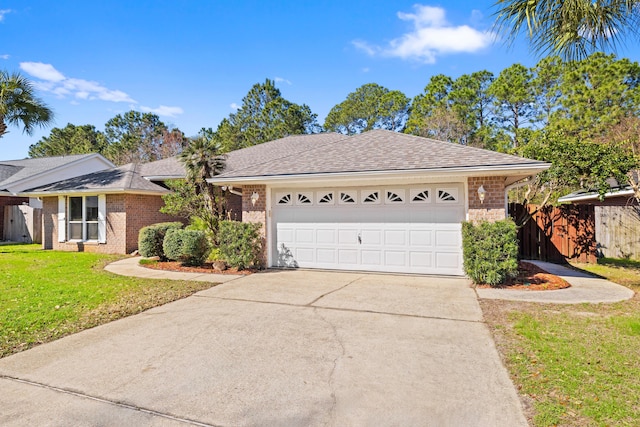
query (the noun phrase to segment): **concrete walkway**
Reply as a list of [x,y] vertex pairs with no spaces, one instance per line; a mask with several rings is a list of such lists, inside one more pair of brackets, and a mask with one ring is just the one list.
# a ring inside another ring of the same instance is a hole
[[634,292],[627,288],[607,280],[590,275],[561,265],[538,261],[526,260],[538,266],[551,274],[557,275],[571,284],[570,288],[548,291],[536,291],[497,289],[476,289],[479,298],[545,303],[568,304],[591,303],[613,303],[628,300],[634,296]]
[[243,277],[242,275],[203,273],[196,273],[178,272],[162,270],[158,270],[144,267],[139,264],[141,257],[130,257],[109,264],[104,268],[109,272],[120,275],[133,277],[157,279],[183,280],[194,281],[202,281],[216,283],[225,283]]

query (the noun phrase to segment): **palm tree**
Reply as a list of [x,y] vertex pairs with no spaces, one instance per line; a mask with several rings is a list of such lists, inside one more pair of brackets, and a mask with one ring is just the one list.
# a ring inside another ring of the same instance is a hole
[[33,85],[30,81],[18,73],[9,74],[7,71],[0,71],[0,139],[7,131],[8,125],[22,126],[24,132],[31,135],[38,126],[44,127],[53,121],[53,112],[43,101],[36,97]]
[[567,60],[579,60],[598,50],[616,50],[625,35],[637,35],[637,25],[640,21],[640,0],[499,0],[493,5],[499,9],[495,14],[496,18],[495,28],[497,33],[506,36],[507,42],[513,42],[522,31],[526,29],[526,34],[534,51],[540,54],[551,54],[560,56]]
[[225,216],[224,198],[221,188],[207,182],[206,179],[221,173],[225,166],[225,157],[220,154],[219,146],[213,137],[212,132],[207,129],[202,129],[196,137],[190,139],[189,144],[184,148],[179,157],[186,170],[186,180],[193,188],[197,199],[205,205],[199,210],[201,217],[208,225],[212,233],[213,242],[217,242],[218,221]]

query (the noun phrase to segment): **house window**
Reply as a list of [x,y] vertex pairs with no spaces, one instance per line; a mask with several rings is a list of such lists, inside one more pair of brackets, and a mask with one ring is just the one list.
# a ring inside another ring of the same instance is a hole
[[98,196],[82,196],[80,197],[69,197],[69,219],[68,223],[70,240],[98,240]]
[[318,203],[321,204],[334,204],[334,193],[332,192],[319,192],[318,194],[317,192],[318,199]]
[[431,201],[430,195],[430,191],[431,190],[427,189],[415,188],[417,189],[411,189],[410,192],[410,203],[430,203]]
[[290,193],[281,193],[277,194],[277,204],[282,205],[291,205],[292,203],[292,194]]
[[309,205],[313,204],[312,201],[312,197],[313,197],[312,193],[308,192],[310,193],[297,193],[297,197],[296,204],[299,205]]
[[355,204],[356,202],[356,192],[346,191],[341,191],[340,193],[339,204]]

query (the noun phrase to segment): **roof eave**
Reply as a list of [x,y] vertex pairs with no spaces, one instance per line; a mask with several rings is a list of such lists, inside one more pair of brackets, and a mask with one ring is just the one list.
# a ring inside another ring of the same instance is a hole
[[[596,192],[586,193],[588,194],[575,195],[575,196],[571,194],[558,198],[558,202],[562,203],[566,203],[579,201],[598,200],[600,195]],[[613,192],[608,192],[604,194],[604,198],[616,197],[621,196],[632,196],[636,193],[630,188],[629,190],[625,190]]]
[[38,191],[17,193],[21,196],[26,197],[47,197],[63,195],[86,194],[129,194],[152,195],[161,195],[170,193],[170,190],[149,190],[135,189],[114,188],[110,189],[86,189],[68,190],[46,191]]
[[298,182],[302,181],[335,180],[342,180],[346,178],[357,179],[366,179],[374,177],[381,178],[390,178],[406,176],[446,177],[451,176],[461,177],[494,175],[509,176],[527,176],[534,175],[548,169],[552,164],[542,162],[531,164],[482,166],[443,168],[399,170],[344,172],[313,173],[303,174],[269,175],[231,177],[218,176],[206,180],[214,184],[239,184],[283,182],[292,181]]

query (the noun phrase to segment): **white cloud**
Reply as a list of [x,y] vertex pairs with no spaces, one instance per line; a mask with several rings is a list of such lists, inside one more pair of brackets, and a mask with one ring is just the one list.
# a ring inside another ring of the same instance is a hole
[[62,98],[70,96],[83,100],[99,100],[113,102],[126,102],[136,104],[137,102],[124,92],[119,90],[111,90],[97,82],[81,79],[67,77],[52,66],[53,65],[37,62],[20,62],[20,68],[31,76],[42,80],[34,82],[36,88],[43,91],[50,92]]
[[20,68],[27,73],[32,76],[46,81],[53,82],[59,82],[65,80],[65,76],[54,68],[51,64],[47,64],[38,62],[20,62]]
[[364,68],[362,68],[362,72],[364,73],[368,73],[370,70],[370,68],[366,67]]
[[[478,30],[467,25],[454,26],[446,20],[446,12],[443,8],[416,4],[413,13],[398,12],[397,15],[400,20],[411,22],[413,26],[412,30],[390,41],[387,46],[377,46],[362,40],[356,40],[352,42],[353,46],[372,56],[398,57],[402,59],[413,60],[431,64],[436,62],[437,58],[443,54],[460,53],[472,53],[489,46],[496,37],[492,32]],[[477,19],[479,15],[474,11],[471,19]]]
[[238,110],[240,107],[241,106],[234,102],[230,104],[230,108],[234,110]]
[[157,114],[158,116],[175,117],[178,115],[183,114],[183,109],[179,107],[160,105],[156,108],[153,108],[144,106],[140,106],[140,110],[144,112]]
[[0,59],[7,60],[11,57],[10,56],[9,54],[2,54],[1,56],[0,54]]
[[0,9],[0,21],[1,23],[4,19],[5,15],[12,12],[12,10],[10,9]]
[[289,85],[293,84],[288,80],[281,77],[275,77],[274,80],[277,83],[283,82]]

